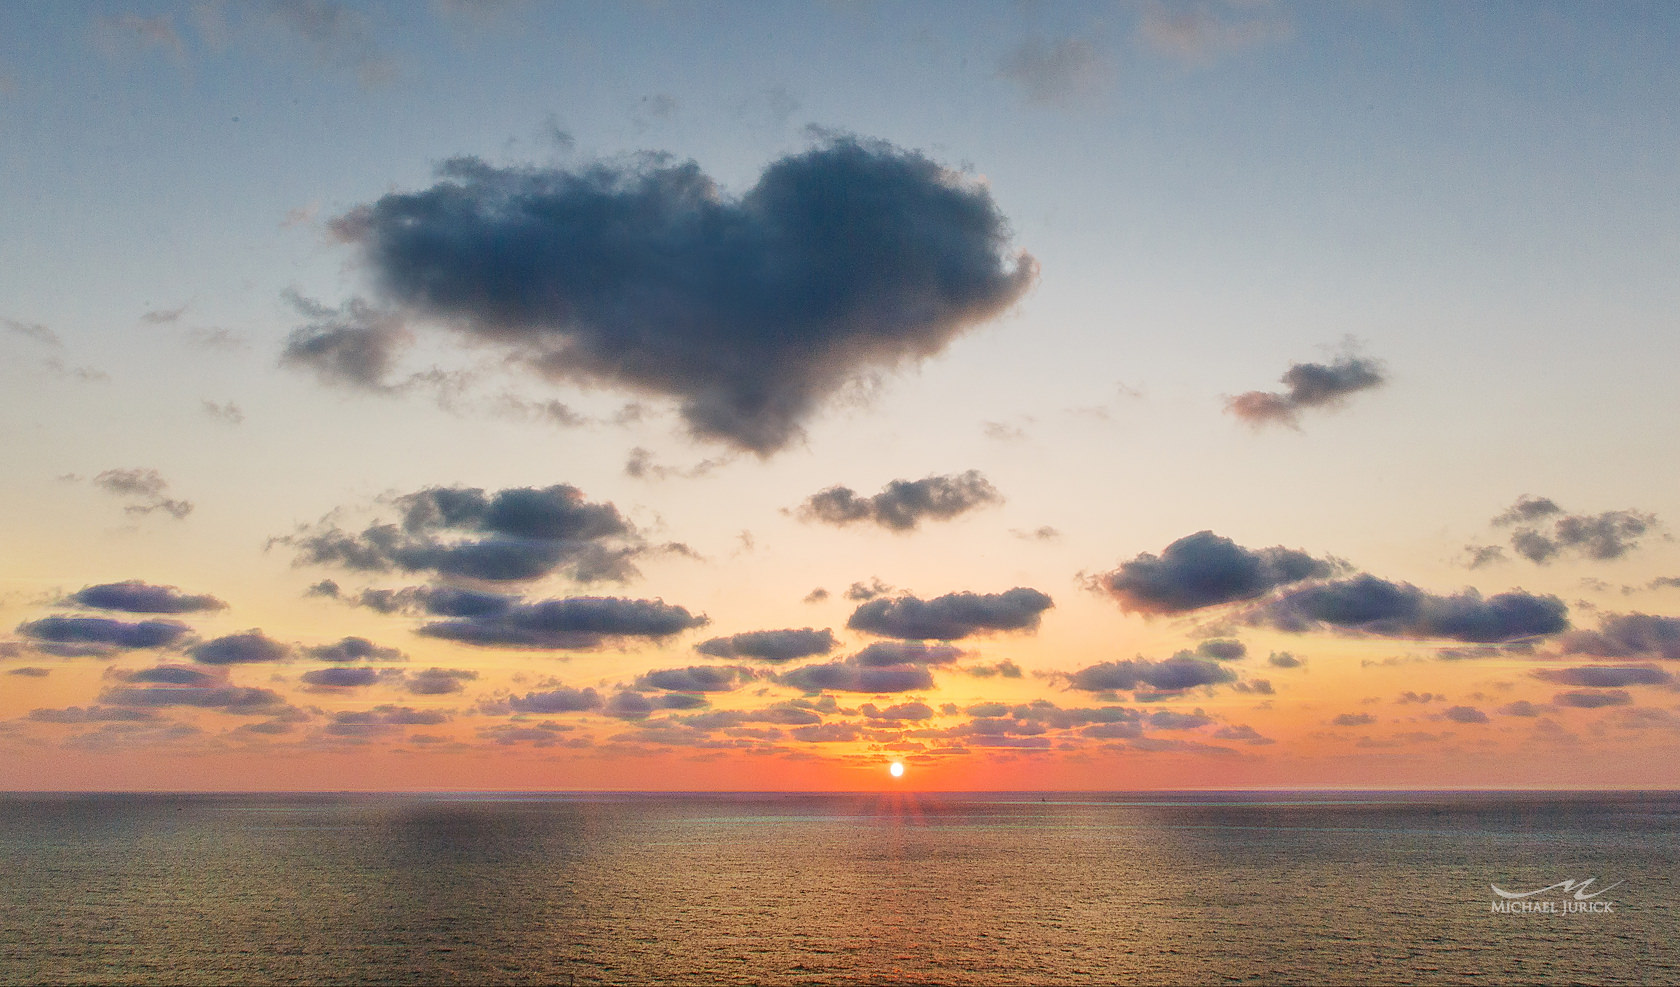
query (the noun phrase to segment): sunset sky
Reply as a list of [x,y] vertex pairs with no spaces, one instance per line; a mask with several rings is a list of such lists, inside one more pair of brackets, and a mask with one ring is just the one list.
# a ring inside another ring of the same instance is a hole
[[886,3],[270,2],[239,4],[0,4],[0,390],[0,789],[1127,789],[1227,787],[1668,787],[1680,784],[1680,59],[1680,8],[1665,4]]

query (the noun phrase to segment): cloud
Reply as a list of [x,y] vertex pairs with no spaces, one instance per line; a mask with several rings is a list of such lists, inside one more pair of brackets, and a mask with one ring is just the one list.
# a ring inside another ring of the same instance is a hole
[[1022,678],[1024,674],[1023,669],[1013,661],[1001,660],[994,663],[967,666],[958,670],[967,675],[978,678],[987,678],[996,677],[1016,679]]
[[589,650],[610,641],[631,638],[662,639],[709,623],[707,617],[694,615],[684,608],[657,600],[592,597],[576,597],[515,604],[502,611],[425,624],[418,634],[480,646],[538,650]]
[[505,702],[508,709],[515,713],[550,714],[587,711],[601,708],[605,702],[594,688],[577,689],[559,688],[550,691],[528,693],[524,696],[510,696]]
[[607,715],[621,719],[644,719],[657,709],[655,703],[639,692],[625,690],[615,693],[605,704],[604,710]]
[[160,510],[179,520],[185,518],[194,508],[193,504],[184,500],[170,498],[164,495],[169,486],[156,469],[135,468],[105,470],[94,477],[95,485],[114,495],[135,501],[124,508],[127,513],[148,514]]
[[59,350],[63,345],[61,339],[48,327],[42,324],[21,322],[10,318],[0,317],[0,324],[9,332],[20,335],[42,345]]
[[1167,730],[1177,730],[1196,729],[1214,722],[1213,718],[1198,710],[1193,713],[1185,713],[1167,710],[1159,710],[1149,714],[1148,721],[1151,727]]
[[1345,713],[1337,716],[1331,721],[1333,725],[1349,727],[1368,725],[1376,722],[1376,717],[1370,714],[1362,713]]
[[1501,707],[1497,710],[1500,714],[1523,717],[1535,717],[1541,714],[1542,708],[1527,700],[1519,700]]
[[848,620],[847,628],[894,638],[953,640],[977,634],[1004,631],[1034,631],[1039,626],[1041,614],[1054,605],[1049,596],[1032,588],[1018,587],[999,594],[951,593],[926,601],[910,596],[872,600],[859,606]]
[[1606,690],[1604,691],[1575,691],[1560,693],[1554,696],[1552,701],[1555,705],[1569,707],[1591,709],[1609,706],[1631,704],[1632,696],[1624,690]]
[[292,331],[288,336],[280,359],[281,365],[310,370],[324,383],[374,391],[390,391],[394,386],[386,381],[398,351],[412,339],[411,335],[394,314],[374,308],[362,299],[353,299],[336,310],[289,291],[286,297],[301,313],[313,321]]
[[810,603],[819,603],[828,599],[830,595],[829,591],[822,587],[816,587],[803,598],[801,602]]
[[678,399],[682,416],[692,434],[767,456],[801,437],[804,423],[821,404],[858,376],[934,356],[960,333],[1012,306],[1036,277],[1032,258],[1008,254],[1008,226],[987,191],[915,153],[881,143],[834,136],[824,146],[773,162],[743,197],[727,199],[696,165],[649,154],[633,164],[598,164],[580,171],[494,167],[470,157],[444,164],[438,184],[416,193],[392,193],[332,221],[337,235],[361,249],[384,299],[475,338],[507,347],[543,375],[661,394]]
[[1504,561],[1505,555],[1502,547],[1490,545],[1466,545],[1465,550],[1466,556],[1465,567],[1473,570]]
[[1279,668],[1296,668],[1304,664],[1303,660],[1289,652],[1272,652],[1268,657],[1268,665]]
[[1534,677],[1556,684],[1595,688],[1621,688],[1631,685],[1671,685],[1675,681],[1670,674],[1654,666],[1592,666],[1561,669],[1544,669],[1533,672]]
[[1253,551],[1206,530],[1183,537],[1167,546],[1159,556],[1145,553],[1096,578],[1095,585],[1115,598],[1124,611],[1152,615],[1175,614],[1257,597],[1274,589],[1304,580],[1330,576],[1336,569],[1335,563],[1279,546]]
[[329,735],[350,738],[363,738],[386,735],[397,732],[404,726],[421,726],[442,724],[450,719],[448,714],[440,710],[417,710],[411,707],[386,704],[363,711],[342,711],[331,713],[329,722],[324,729]]
[[1141,658],[1100,663],[1076,671],[1069,678],[1069,688],[1091,692],[1133,691],[1137,692],[1176,693],[1199,687],[1235,682],[1238,677],[1234,671],[1216,662],[1192,657],[1184,652],[1158,662]]
[[111,676],[128,683],[146,683],[189,686],[208,686],[227,683],[227,673],[219,669],[208,670],[182,665],[161,665],[150,668],[130,671],[114,671]]
[[37,649],[67,657],[72,657],[85,654],[104,655],[111,649],[131,650],[163,647],[174,643],[191,632],[187,625],[177,621],[159,619],[131,622],[99,617],[79,617],[56,615],[18,625],[17,632],[36,643]]
[[1558,633],[1568,628],[1567,606],[1555,596],[1539,596],[1516,590],[1484,598],[1472,588],[1450,596],[1431,594],[1407,583],[1395,583],[1366,574],[1355,577],[1299,588],[1254,610],[1248,618],[1290,632],[1303,632],[1326,626],[1366,634],[1417,639],[1438,638],[1481,644],[1509,642]]
[[1209,658],[1224,661],[1240,660],[1246,657],[1248,652],[1245,644],[1238,640],[1213,638],[1199,642],[1194,652],[1197,657]]
[[1286,392],[1251,391],[1227,399],[1226,411],[1257,427],[1273,423],[1298,426],[1298,414],[1302,409],[1339,406],[1349,395],[1382,385],[1385,381],[1380,363],[1364,358],[1346,356],[1331,364],[1293,363],[1280,379],[1286,386]]
[[968,656],[967,652],[947,644],[930,644],[917,640],[877,642],[870,644],[848,659],[850,663],[865,667],[885,667],[903,665],[945,665]]
[[923,665],[900,665],[880,667],[861,666],[850,662],[835,662],[796,668],[782,675],[779,681],[809,693],[832,691],[883,694],[930,689],[933,685],[932,673]]
[[1245,49],[1288,39],[1293,33],[1289,24],[1280,18],[1265,16],[1236,19],[1219,16],[1205,3],[1189,5],[1152,2],[1144,6],[1137,27],[1139,37],[1154,50],[1192,64],[1206,65],[1225,55]]
[[731,691],[754,678],[750,669],[734,666],[688,666],[690,667],[652,671],[638,677],[635,684],[638,689],[658,689],[672,691],[698,693]]
[[1087,101],[1101,94],[1111,80],[1113,72],[1111,60],[1090,41],[1076,37],[1066,37],[1053,41],[1035,37],[1027,39],[1012,49],[999,60],[997,75],[1019,86],[1029,102],[1045,105],[1071,105]]
[[302,650],[308,657],[322,661],[342,663],[361,661],[405,661],[408,657],[398,648],[378,646],[368,639],[357,636],[346,636],[336,643],[306,647]]
[[390,81],[395,75],[395,62],[379,50],[372,23],[364,13],[332,0],[274,0],[268,9],[274,22],[303,42],[319,66],[354,73],[363,86],[372,86]]
[[1217,739],[1238,741],[1255,746],[1273,744],[1275,740],[1262,736],[1250,725],[1233,725],[1224,727],[1214,731],[1213,736]]
[[877,577],[872,577],[870,583],[853,582],[843,595],[848,601],[863,602],[894,592],[894,588],[886,584]]
[[1605,561],[1621,558],[1638,547],[1640,538],[1655,531],[1660,525],[1655,515],[1632,510],[1608,511],[1593,515],[1567,513],[1551,499],[1524,495],[1491,522],[1496,526],[1514,528],[1509,542],[1516,553],[1532,562],[1543,564],[1567,552],[1595,561]]
[[932,708],[921,702],[911,702],[898,704],[881,709],[870,703],[860,705],[859,710],[867,719],[893,721],[920,721],[931,719],[935,714]]
[[1680,660],[1680,618],[1635,613],[1626,614],[1606,614],[1601,616],[1599,629],[1595,631],[1573,630],[1559,639],[1564,654],[1581,654],[1609,658],[1657,657],[1670,660]]
[[1450,721],[1463,724],[1488,723],[1489,719],[1487,715],[1476,708],[1461,705],[1449,707],[1442,712],[1443,716]]
[[241,633],[225,635],[189,648],[187,653],[195,660],[204,664],[219,665],[270,662],[289,658],[292,652],[291,647],[267,637],[260,630],[252,629]]
[[31,721],[67,724],[102,722],[150,722],[158,719],[158,714],[150,710],[120,707],[95,706],[86,707],[74,706],[62,709],[39,708],[31,710],[28,716]]
[[24,677],[39,678],[43,678],[48,676],[52,673],[50,669],[31,666],[25,666],[12,668],[7,670],[6,674]]
[[242,715],[270,715],[287,707],[284,698],[270,689],[234,686],[229,684],[199,685],[156,684],[137,687],[128,685],[110,687],[100,692],[99,701],[107,705],[142,708],[183,706],[218,710]]
[[206,416],[224,423],[235,425],[240,424],[244,421],[245,415],[241,408],[231,400],[221,404],[208,400],[201,400],[201,409]]
[[817,630],[807,627],[799,629],[766,630],[740,633],[730,636],[713,638],[696,645],[695,650],[702,654],[725,659],[753,659],[774,662],[783,662],[831,652],[839,645],[830,629]]
[[589,503],[574,486],[561,484],[543,488],[508,488],[489,494],[479,488],[431,487],[395,499],[401,523],[375,523],[358,534],[346,533],[328,518],[275,541],[297,549],[297,564],[333,565],[357,571],[384,572],[431,572],[443,577],[500,582],[528,581],[561,572],[580,582],[625,581],[639,574],[632,560],[649,549],[633,525],[611,503]]
[[904,532],[915,530],[922,520],[948,520],[973,509],[1002,501],[1002,497],[978,470],[970,470],[964,473],[945,476],[930,476],[916,481],[892,480],[879,493],[869,497],[859,497],[852,489],[842,486],[831,487],[809,497],[798,509],[798,515],[803,520],[842,526],[863,520],[893,531]]
[[456,693],[463,691],[466,683],[478,679],[479,673],[473,670],[432,667],[424,670],[408,673],[402,677],[402,687],[410,693],[417,695],[438,695]]
[[139,580],[128,580],[120,582],[87,586],[68,597],[68,602],[91,608],[137,613],[154,613],[175,614],[210,611],[223,609],[228,605],[215,597],[205,594],[184,594],[173,586],[154,586]]
[[330,688],[364,687],[375,683],[381,678],[379,669],[368,667],[330,667],[306,671],[301,677],[301,681],[307,685]]

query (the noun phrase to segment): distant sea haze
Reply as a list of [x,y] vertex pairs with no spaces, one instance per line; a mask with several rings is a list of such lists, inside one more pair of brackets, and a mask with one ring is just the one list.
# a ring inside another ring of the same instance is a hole
[[0,795],[0,983],[992,984],[1429,983],[1680,983],[1680,795],[1673,793],[1197,793],[1160,794],[228,795]]

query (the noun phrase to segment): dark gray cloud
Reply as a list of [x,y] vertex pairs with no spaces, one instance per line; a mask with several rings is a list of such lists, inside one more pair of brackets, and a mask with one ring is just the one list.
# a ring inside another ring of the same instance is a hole
[[859,712],[870,720],[909,721],[920,721],[932,718],[935,714],[932,708],[921,702],[910,702],[893,705],[882,709],[871,703],[865,703],[859,707]]
[[1628,705],[1632,703],[1632,696],[1626,691],[1613,689],[1600,691],[1573,691],[1561,693],[1554,696],[1552,701],[1554,705],[1568,707],[1590,709],[1621,705]]
[[1382,385],[1386,381],[1379,362],[1359,357],[1345,356],[1331,364],[1293,363],[1280,379],[1287,389],[1282,392],[1251,391],[1227,399],[1226,411],[1253,425],[1282,424],[1296,427],[1301,409],[1339,405],[1351,394]]
[[368,710],[333,712],[324,731],[331,736],[356,739],[392,734],[407,726],[422,726],[437,725],[448,721],[451,716],[440,710],[418,710],[411,707],[386,704]]
[[868,584],[860,581],[852,583],[844,593],[844,597],[848,600],[856,602],[865,602],[891,593],[895,591],[893,587],[885,583],[877,577],[872,577]]
[[1176,693],[1199,687],[1236,682],[1237,676],[1234,671],[1218,662],[1196,658],[1185,652],[1161,661],[1152,661],[1141,658],[1100,663],[1076,671],[1069,678],[1069,688],[1091,692],[1133,691],[1143,693]]
[[816,587],[803,598],[801,602],[810,603],[819,603],[828,599],[830,595],[829,591],[822,587]]
[[872,600],[859,606],[848,620],[847,628],[894,638],[953,640],[979,634],[1003,631],[1034,631],[1039,626],[1041,614],[1054,605],[1050,597],[1034,589],[1019,587],[998,594],[952,593],[926,601],[910,596]]
[[323,661],[343,663],[362,661],[404,661],[408,657],[398,648],[380,646],[366,638],[355,636],[348,636],[335,643],[308,647],[302,649],[308,657]]
[[830,629],[817,630],[807,627],[799,629],[786,629],[746,632],[724,637],[713,638],[696,645],[695,650],[699,653],[726,659],[753,659],[774,662],[782,662],[829,653],[839,645]]
[[1217,739],[1237,741],[1255,746],[1273,744],[1275,740],[1262,736],[1250,725],[1237,725],[1227,726],[1214,731],[1213,736]]
[[947,644],[928,644],[921,640],[878,641],[870,644],[848,659],[851,663],[866,667],[884,667],[902,665],[946,665],[968,656],[967,652]]
[[1576,630],[1562,636],[1560,643],[1565,654],[1584,654],[1597,657],[1616,658],[1658,657],[1670,660],[1680,660],[1680,618],[1636,613],[1606,614],[1600,617],[1600,625],[1597,631]]
[[1488,723],[1489,719],[1487,715],[1474,707],[1460,705],[1449,707],[1442,712],[1443,717],[1453,722],[1465,724]]
[[1519,700],[1499,708],[1498,712],[1505,715],[1524,717],[1534,717],[1540,715],[1543,708],[1527,700]]
[[48,677],[51,673],[51,669],[31,666],[24,666],[10,669],[7,670],[6,674],[24,677],[39,678]]
[[799,438],[802,424],[824,400],[859,375],[932,356],[967,328],[998,314],[1022,297],[1037,269],[1027,255],[1009,256],[1007,223],[986,191],[917,153],[840,136],[821,147],[773,162],[746,195],[731,201],[694,165],[649,155],[634,164],[598,164],[581,171],[493,167],[473,157],[448,161],[431,189],[386,195],[333,221],[336,235],[361,249],[384,299],[475,337],[515,349],[535,370],[556,378],[611,384],[676,397],[691,433],[766,455]]
[[1146,614],[1175,614],[1257,597],[1274,589],[1304,580],[1329,577],[1336,571],[1335,563],[1279,546],[1255,551],[1206,530],[1183,537],[1167,546],[1158,557],[1146,552],[1097,577],[1094,584],[1114,597],[1125,611]]
[[1303,632],[1327,626],[1365,634],[1418,639],[1441,638],[1471,643],[1501,643],[1554,634],[1568,629],[1567,606],[1555,596],[1539,596],[1516,590],[1484,598],[1472,588],[1450,596],[1431,594],[1409,584],[1392,582],[1364,574],[1355,577],[1299,588],[1255,610],[1249,618],[1289,632]]
[[637,678],[635,685],[639,689],[657,689],[681,692],[700,693],[732,691],[741,685],[753,680],[753,673],[748,669],[736,666],[688,666],[690,667],[651,671]]
[[361,299],[354,299],[336,310],[289,291],[286,297],[299,312],[313,321],[293,330],[288,337],[280,359],[282,365],[311,371],[324,383],[377,391],[394,389],[387,379],[399,351],[410,340],[410,335],[393,313],[378,310]]
[[221,665],[278,661],[290,657],[292,651],[291,647],[267,637],[257,628],[240,633],[226,635],[195,645],[188,649],[188,654],[195,660],[204,664]]
[[1022,668],[1014,662],[1006,660],[1002,660],[989,664],[971,665],[958,670],[969,676],[980,678],[987,678],[996,677],[1018,679],[1023,677],[1024,673]]
[[1195,656],[1224,661],[1241,660],[1247,656],[1247,648],[1241,641],[1232,639],[1220,639],[1216,638],[1202,641],[1198,644],[1194,652]]
[[605,704],[604,710],[607,715],[620,719],[633,720],[645,719],[659,708],[654,702],[640,692],[626,690],[615,693]]
[[1333,718],[1332,724],[1339,726],[1361,726],[1376,723],[1376,717],[1366,713],[1344,713]]
[[185,518],[195,508],[191,502],[167,496],[168,483],[157,470],[145,468],[105,470],[95,476],[94,484],[109,493],[133,501],[123,508],[129,514],[148,514],[161,511],[179,520]]
[[1167,710],[1158,710],[1148,715],[1148,724],[1156,729],[1175,730],[1196,729],[1214,722],[1213,718],[1198,710],[1193,713],[1185,713]]
[[800,519],[841,526],[857,522],[867,522],[898,532],[912,531],[924,520],[947,520],[973,509],[1002,501],[1001,495],[979,471],[971,470],[961,474],[927,477],[916,481],[892,480],[876,495],[863,497],[844,485],[831,487],[809,497],[798,509]]
[[308,685],[329,688],[339,688],[362,687],[373,685],[380,679],[380,670],[368,667],[329,667],[307,671],[301,677],[301,681]]
[[522,696],[510,696],[506,701],[506,707],[514,713],[547,714],[588,711],[601,708],[605,702],[594,688],[577,689],[558,688],[544,692],[533,692]]
[[235,686],[223,683],[211,685],[185,685],[163,684],[141,686],[123,685],[105,689],[99,696],[100,702],[106,705],[143,708],[181,706],[210,709],[245,715],[270,715],[287,707],[283,697],[271,689]]
[[832,691],[883,694],[921,690],[933,688],[932,674],[925,665],[900,665],[880,667],[861,666],[850,662],[834,662],[796,668],[782,675],[779,681],[809,693]]
[[28,718],[33,721],[67,724],[106,722],[150,722],[159,719],[158,714],[150,710],[127,707],[109,707],[96,705],[88,707],[71,707],[60,709],[36,708],[29,713]]
[[298,564],[332,565],[368,572],[431,572],[443,577],[500,582],[528,581],[561,572],[580,582],[625,581],[638,574],[632,560],[648,548],[633,525],[611,503],[589,503],[577,488],[562,484],[543,488],[508,488],[489,494],[478,488],[432,487],[396,499],[400,522],[374,524],[358,534],[346,533],[329,519],[275,541],[296,548]]
[[[157,619],[134,622],[123,621],[110,618],[55,615],[19,625],[16,631],[32,641],[39,650],[71,657],[74,650],[82,645],[94,649],[83,653],[100,655],[107,649],[138,649],[164,647],[173,644],[190,633],[190,627],[178,621]],[[66,646],[69,650],[54,650],[53,646]]]
[[661,639],[707,624],[708,618],[659,600],[594,597],[576,597],[517,604],[491,614],[464,617],[426,624],[418,631],[423,635],[482,646],[538,650],[588,650],[610,641],[630,638]]
[[463,669],[450,669],[434,667],[405,674],[401,680],[403,688],[408,692],[415,695],[437,695],[457,693],[463,691],[467,682],[476,680],[479,676],[478,671]]
[[1598,562],[1621,558],[1638,547],[1641,538],[1656,531],[1660,523],[1655,515],[1632,510],[1609,511],[1592,515],[1567,513],[1551,499],[1524,495],[1491,522],[1496,526],[1513,527],[1510,543],[1516,553],[1532,562],[1544,564],[1567,552]]
[[1289,652],[1272,652],[1268,657],[1268,664],[1274,667],[1283,668],[1292,668],[1299,667],[1304,664],[1303,660]]
[[184,594],[173,586],[153,586],[137,579],[120,582],[87,586],[68,597],[68,602],[91,608],[137,613],[175,614],[219,610],[228,606],[222,601],[208,594]]
[[227,674],[220,670],[208,670],[182,665],[162,665],[146,669],[112,672],[112,676],[123,682],[194,686],[208,686],[226,683]]
[[1561,685],[1595,688],[1623,688],[1630,685],[1670,685],[1675,681],[1670,674],[1654,666],[1591,666],[1560,669],[1543,669],[1532,672],[1535,678]]

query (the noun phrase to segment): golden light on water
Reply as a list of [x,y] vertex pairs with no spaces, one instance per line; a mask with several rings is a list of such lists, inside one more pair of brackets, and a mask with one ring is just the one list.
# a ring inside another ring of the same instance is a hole
[[904,776],[905,768],[903,762],[892,762],[889,767],[889,771],[892,776],[896,778]]

